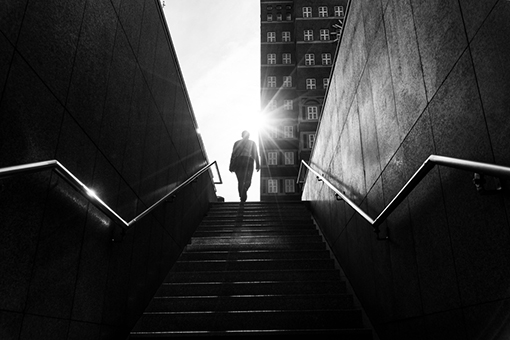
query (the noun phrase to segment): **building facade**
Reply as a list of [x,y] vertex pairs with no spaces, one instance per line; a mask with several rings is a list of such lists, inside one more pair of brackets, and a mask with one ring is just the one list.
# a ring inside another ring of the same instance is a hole
[[301,159],[308,160],[315,140],[315,133],[320,117],[323,100],[329,84],[329,79],[337,46],[337,37],[341,31],[347,0],[317,0],[269,1],[261,0],[261,107],[266,125],[260,133],[261,179],[260,189],[261,201],[287,201],[300,200],[301,196],[300,188],[295,185]]

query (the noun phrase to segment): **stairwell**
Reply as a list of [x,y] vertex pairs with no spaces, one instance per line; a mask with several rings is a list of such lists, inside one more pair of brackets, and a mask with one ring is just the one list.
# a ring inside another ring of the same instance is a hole
[[141,338],[148,339],[216,337],[275,338],[281,339],[292,338],[301,335],[322,339],[372,339],[372,332],[363,326],[361,311],[353,307],[353,297],[346,293],[346,283],[342,281],[338,270],[304,203],[269,203],[249,202],[245,203],[214,203],[186,248],[131,333],[130,339]]

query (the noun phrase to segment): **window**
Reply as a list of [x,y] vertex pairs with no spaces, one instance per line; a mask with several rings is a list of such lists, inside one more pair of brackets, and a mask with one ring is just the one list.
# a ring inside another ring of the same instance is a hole
[[330,36],[329,29],[321,29],[320,32],[320,40],[325,41],[330,40]]
[[308,106],[307,109],[307,119],[310,120],[314,120],[318,119],[318,107],[314,106]]
[[327,89],[329,86],[329,78],[323,78],[323,89]]
[[269,101],[268,105],[268,109],[271,110],[276,110],[277,108],[277,100],[275,99],[273,99]]
[[289,31],[286,31],[282,32],[282,41],[285,42],[290,42],[291,40],[291,36]]
[[267,32],[267,42],[276,42],[276,32]]
[[278,153],[276,152],[268,152],[267,155],[267,165],[276,165],[278,164],[277,159]]
[[267,21],[272,21],[272,14],[268,14],[267,17]]
[[314,54],[305,54],[305,65],[309,66],[311,65],[315,65],[315,58]]
[[292,19],[292,14],[291,13],[287,13],[286,15],[286,19],[287,21],[291,21]]
[[339,17],[343,17],[344,15],[344,10],[343,6],[334,6],[334,12],[335,16]]
[[306,81],[306,89],[316,89],[316,80],[313,78],[307,78]]
[[282,56],[282,63],[285,64],[291,64],[291,54],[289,53],[283,53]]
[[312,149],[315,141],[315,134],[309,134],[308,137],[308,143],[307,147],[311,149],[311,147]]
[[270,53],[272,54],[267,54],[267,64],[276,64],[276,54]]
[[283,87],[292,87],[292,77],[290,76],[284,76],[283,79]]
[[324,6],[320,6],[319,9],[319,17],[328,17],[328,8]]
[[267,189],[268,193],[278,193],[278,180],[274,179],[268,179],[267,183],[268,187]]
[[313,30],[305,30],[304,33],[304,40],[307,41],[313,41]]
[[331,55],[330,53],[324,53],[321,55],[322,61],[322,65],[331,65],[332,62]]
[[303,16],[304,18],[308,18],[312,17],[312,8],[310,7],[303,7]]
[[282,14],[280,13],[278,13],[276,17],[277,19],[277,21],[282,21]]
[[284,100],[284,109],[287,110],[293,110],[293,101],[291,100]]
[[292,179],[285,179],[284,184],[285,182],[285,189],[284,187],[285,193],[294,193],[295,191],[295,181]]
[[285,152],[284,155],[284,164],[287,165],[294,165],[294,152]]
[[267,87],[273,88],[271,87],[276,87],[276,76],[268,76],[267,79]]
[[293,126],[284,126],[284,138],[293,138],[294,135],[293,130]]

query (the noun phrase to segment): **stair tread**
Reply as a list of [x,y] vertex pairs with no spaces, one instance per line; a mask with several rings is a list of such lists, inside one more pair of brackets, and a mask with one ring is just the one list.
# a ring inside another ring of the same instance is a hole
[[146,310],[131,333],[131,337],[164,338],[213,336],[264,337],[293,338],[297,335],[327,335],[337,339],[371,339],[371,330],[364,329],[360,310],[354,306],[352,295],[347,293],[345,284],[323,239],[314,223],[308,210],[302,202],[290,202],[283,204],[251,202],[245,204],[233,203],[216,203],[212,205],[178,260],[177,260]]

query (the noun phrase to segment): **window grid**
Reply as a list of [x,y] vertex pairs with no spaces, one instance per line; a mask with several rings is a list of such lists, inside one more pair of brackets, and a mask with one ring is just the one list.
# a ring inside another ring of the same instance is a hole
[[342,17],[344,16],[344,10],[343,6],[334,6],[334,10],[335,16]]
[[316,89],[316,80],[313,78],[307,78],[306,81],[306,89]]
[[321,41],[325,41],[330,40],[330,34],[329,29],[321,29],[320,32],[320,39]]
[[276,54],[270,53],[272,54],[267,54],[267,64],[273,65],[271,64],[276,64]]
[[276,17],[277,19],[277,21],[282,21],[282,14],[280,13],[278,13]]
[[268,76],[267,79],[267,86],[271,88],[277,87],[276,86],[276,76]]
[[269,110],[276,110],[277,108],[277,101],[276,99],[272,99],[271,101],[270,99],[268,106]]
[[289,31],[286,31],[282,32],[282,41],[285,42],[290,42],[291,40],[291,35]]
[[319,17],[328,17],[328,8],[324,6],[320,6],[319,9]]
[[310,7],[303,7],[303,18],[311,18],[312,16],[312,8]]
[[278,193],[278,180],[274,179],[268,179],[267,183],[268,187],[267,189],[268,193]]
[[310,120],[314,120],[318,119],[318,108],[315,106],[308,106],[307,109],[307,119]]
[[278,156],[277,152],[268,152],[267,155],[267,164],[270,165],[276,165],[278,164],[277,160]]
[[291,54],[289,53],[283,53],[282,58],[282,63],[285,64],[291,64]]
[[293,138],[294,136],[293,130],[293,126],[284,126],[284,138]]
[[315,65],[315,55],[313,54],[305,54],[305,65],[310,66]]
[[290,76],[284,76],[283,79],[283,87],[292,87],[292,77]]
[[312,149],[315,141],[315,134],[309,134],[308,137],[308,148]]
[[292,14],[291,13],[287,13],[286,15],[286,19],[287,21],[291,21],[292,19]]
[[276,32],[267,32],[267,42],[276,42]]
[[293,110],[293,100],[284,100],[284,109],[287,110]]
[[323,53],[321,56],[322,61],[322,65],[331,65],[332,62],[331,55],[330,53]]
[[323,78],[323,88],[326,89],[329,87],[329,78]]
[[293,179],[285,179],[284,183],[285,185],[285,189],[284,187],[285,193],[294,193],[295,191],[295,183]]
[[272,14],[268,14],[267,17],[267,21],[272,21]]
[[294,152],[285,152],[284,155],[284,164],[287,165],[294,165]]
[[313,41],[313,30],[305,30],[304,33],[304,40],[307,41]]

